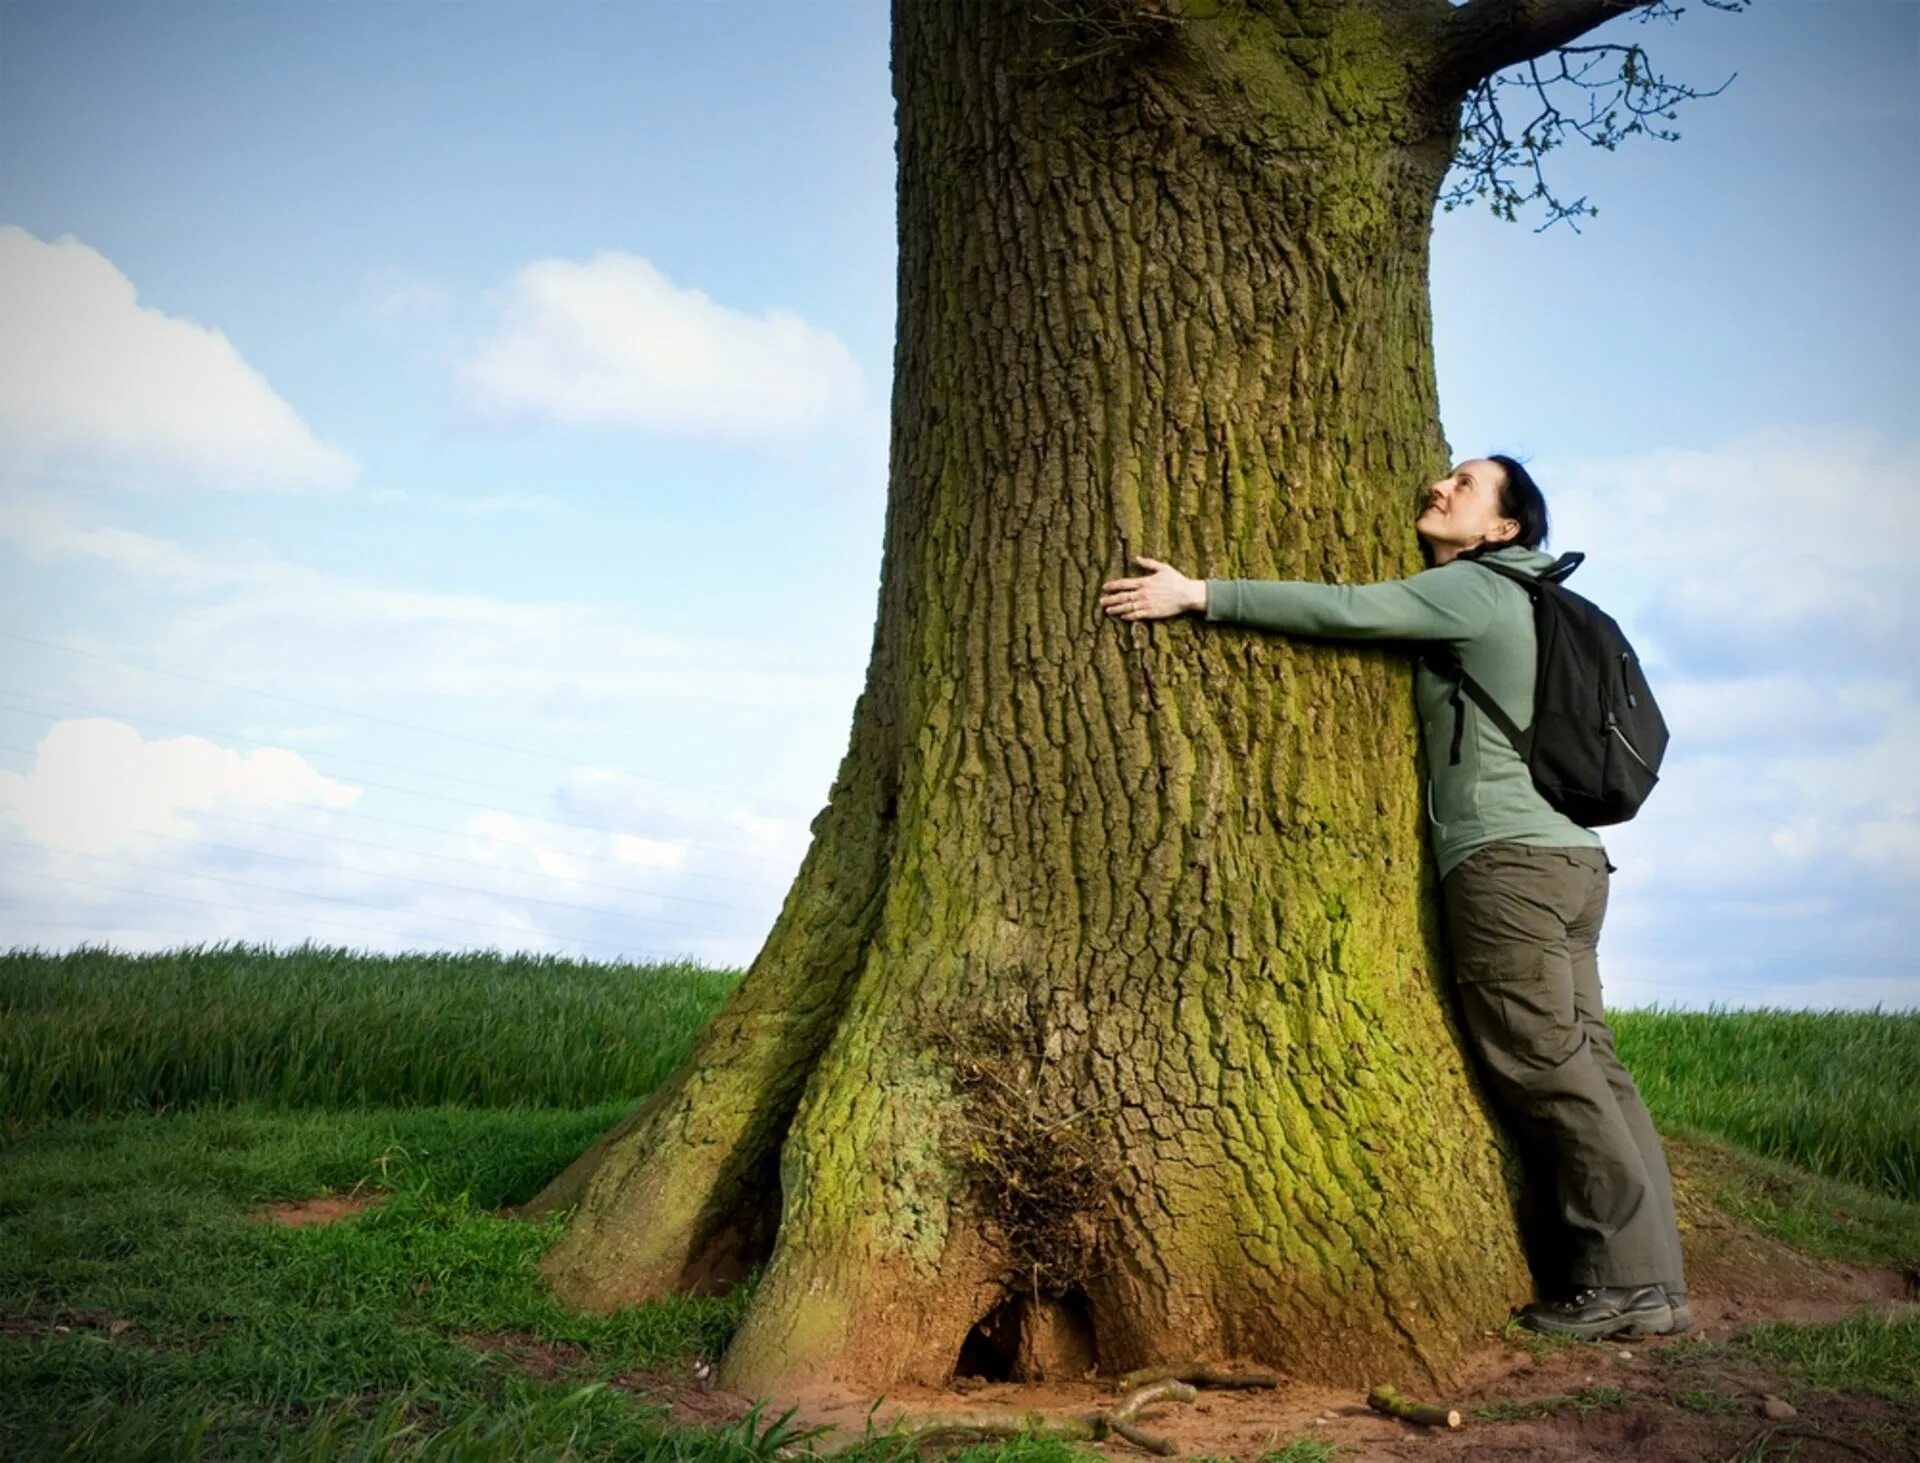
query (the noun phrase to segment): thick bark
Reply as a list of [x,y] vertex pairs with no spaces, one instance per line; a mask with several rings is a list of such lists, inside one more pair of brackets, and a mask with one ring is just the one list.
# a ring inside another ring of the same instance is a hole
[[900,244],[891,480],[875,641],[846,760],[811,850],[766,946],[677,1077],[535,1202],[578,1207],[545,1268],[564,1299],[603,1308],[727,1279],[764,1254],[769,1262],[720,1379],[751,1394],[827,1377],[871,1387],[948,1378],[962,1355],[1034,1370],[1247,1359],[1329,1382],[1441,1385],[1458,1355],[1530,1290],[1515,1231],[1513,1168],[1469,1078],[1448,1007],[1422,816],[1408,663],[1390,650],[1305,642],[1186,620],[1125,624],[1097,610],[1098,586],[1145,552],[1197,576],[1375,580],[1420,567],[1410,525],[1415,491],[1449,465],[1438,425],[1426,281],[1432,206],[1456,139],[1424,90],[1436,7],[1293,3],[1189,22],[1044,24],[1027,4],[896,2]]

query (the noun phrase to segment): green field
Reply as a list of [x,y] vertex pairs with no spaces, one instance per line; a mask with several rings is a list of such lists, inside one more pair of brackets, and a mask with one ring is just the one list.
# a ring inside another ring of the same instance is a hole
[[[643,1094],[679,1063],[696,1029],[741,975],[694,965],[601,964],[534,956],[365,956],[334,948],[227,945],[135,957],[86,947],[72,954],[0,954],[0,1110],[16,1125],[72,1116],[104,1116],[246,1102],[282,1109],[441,1106],[580,1108]],[[1920,1203],[1920,1014],[1781,1011],[1655,1011],[1610,1012],[1620,1054],[1661,1120],[1720,1135],[1751,1151]]]
[[[752,1285],[721,1299],[664,1301],[608,1317],[577,1316],[550,1303],[532,1266],[554,1228],[497,1217],[498,1206],[526,1198],[674,1066],[738,972],[481,956],[380,958],[315,947],[286,952],[232,945],[135,958],[102,950],[0,956],[0,1104],[9,1116],[0,1168],[0,1456],[771,1459],[794,1441],[789,1427],[764,1414],[721,1433],[671,1427],[637,1380],[719,1354]],[[1617,1012],[1619,1045],[1665,1129],[1723,1135],[1729,1208],[1814,1251],[1862,1261],[1920,1260],[1915,1114],[1920,1112],[1920,1016],[1878,1013]],[[1757,1328],[1752,1345],[1810,1384],[1920,1403],[1920,1322],[1858,1319],[1838,1327]],[[248,1218],[262,1201],[358,1187],[387,1196],[350,1224],[290,1230]],[[543,1376],[473,1338],[529,1338],[565,1354],[564,1375]],[[1065,1463],[1066,1447],[1035,1442],[971,1450],[999,1461]],[[890,1457],[903,1445],[879,1439],[855,1456]],[[1741,1191],[1772,1194],[1766,1206],[1738,1209]],[[1785,1164],[1807,1170],[1783,1201]]]

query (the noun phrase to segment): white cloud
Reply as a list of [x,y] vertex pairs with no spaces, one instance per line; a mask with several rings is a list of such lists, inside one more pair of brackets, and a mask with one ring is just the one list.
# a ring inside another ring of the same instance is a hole
[[4,511],[0,511],[0,542],[38,561],[91,560],[106,564],[126,575],[184,593],[252,583],[270,584],[276,571],[272,560],[259,545],[233,544],[208,548],[189,547],[165,539],[109,524],[82,521],[59,499],[12,484],[5,489]]
[[221,332],[138,304],[134,285],[104,256],[68,234],[48,244],[15,225],[0,225],[0,431],[10,455],[37,469],[57,463],[141,474],[185,472],[197,483],[226,488],[340,487],[353,480],[355,465],[345,452],[319,441],[291,407]]
[[500,328],[459,370],[473,405],[486,416],[512,421],[542,420],[712,437],[786,437],[843,418],[857,410],[862,397],[859,367],[839,338],[787,309],[773,308],[758,316],[718,304],[698,289],[677,287],[645,258],[606,250],[584,263],[551,258],[526,265],[505,292]]
[[515,493],[462,497],[440,494],[434,501],[457,511],[478,514],[491,514],[521,512],[543,513],[553,511],[561,506],[558,500],[547,494],[535,493]]
[[275,558],[263,545],[187,546],[151,535],[84,521],[50,498],[20,492],[0,515],[0,543],[46,561],[89,559],[108,564],[134,580],[205,602],[149,616],[147,654],[163,665],[190,665],[213,679],[249,684],[281,682],[285,666],[297,664],[310,687],[361,701],[385,693],[503,703],[559,723],[587,722],[671,703],[752,709],[814,710],[833,716],[851,707],[859,686],[850,676],[793,668],[788,654],[647,630],[617,611],[578,601],[517,601],[476,594],[405,589],[320,571]]
[[1580,548],[1592,556],[1569,582],[1631,612],[1630,634],[1642,629],[1678,666],[1711,675],[1870,668],[1911,678],[1920,671],[1919,616],[1909,590],[1911,545],[1920,541],[1920,439],[1894,443],[1864,430],[1768,428],[1707,451],[1675,450],[1555,465],[1543,478],[1555,522],[1553,545]]
[[418,317],[433,317],[443,313],[453,304],[453,293],[447,286],[418,278],[400,269],[384,268],[371,273],[365,283],[361,305],[366,313],[376,319],[389,322]]
[[32,772],[0,775],[0,829],[16,823],[25,839],[0,838],[0,945],[45,941],[59,948],[91,935],[127,948],[155,948],[226,938],[326,941],[387,950],[429,944],[575,953],[594,958],[686,954],[714,963],[744,965],[758,947],[811,834],[798,819],[759,818],[735,808],[712,811],[699,798],[593,769],[577,769],[550,791],[553,818],[485,810],[457,816],[437,836],[424,825],[397,841],[386,818],[360,809],[362,797],[380,807],[383,794],[324,777],[293,752],[272,748],[245,755],[194,737],[144,740],[135,728],[108,719],[61,720],[42,738]]
[[688,849],[676,842],[607,831],[573,830],[563,836],[551,824],[504,812],[490,811],[471,815],[460,824],[460,832],[473,840],[467,856],[563,879],[595,880],[605,877],[604,863],[671,872],[686,866]]
[[1601,831],[1618,870],[1602,965],[1629,971],[1633,997],[1746,993],[1749,1001],[1782,1000],[1781,992],[1903,991],[1906,1006],[1920,1003],[1920,690],[1920,626],[1906,562],[1920,534],[1920,441],[1890,442],[1861,431],[1773,428],[1708,451],[1674,451],[1536,467],[1555,517],[1554,545],[1591,556],[1569,583],[1614,614],[1639,649],[1673,737],[1659,785],[1636,821]]
[[1664,677],[1656,695],[1671,730],[1692,751],[1770,748],[1778,753],[1838,742],[1853,746],[1872,740],[1911,701],[1912,687],[1889,676],[1850,676],[1815,685],[1802,671],[1773,671],[1718,679],[1680,676]]
[[556,806],[569,818],[609,827],[646,823],[676,835],[696,836],[731,853],[768,864],[797,867],[813,837],[809,817],[766,815],[721,793],[692,788],[681,789],[602,768],[580,768],[557,787],[554,794]]
[[295,752],[267,747],[244,754],[192,735],[145,741],[133,727],[101,717],[58,721],[37,743],[35,767],[29,773],[0,772],[0,809],[36,843],[55,852],[112,855],[153,833],[183,836],[192,828],[180,815],[197,809],[272,808],[294,805],[348,806],[360,796],[359,789],[323,776]]

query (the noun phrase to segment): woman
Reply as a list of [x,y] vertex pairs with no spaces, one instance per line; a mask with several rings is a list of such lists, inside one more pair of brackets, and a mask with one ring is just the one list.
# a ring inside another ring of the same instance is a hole
[[[1617,1059],[1602,1007],[1596,951],[1613,869],[1599,835],[1560,814],[1540,795],[1520,754],[1471,698],[1465,698],[1460,758],[1450,758],[1454,709],[1449,681],[1420,663],[1414,685],[1429,773],[1425,797],[1460,1005],[1470,1045],[1506,1118],[1552,1169],[1556,1220],[1568,1259],[1557,1297],[1522,1308],[1520,1322],[1536,1331],[1585,1339],[1685,1331],[1689,1321],[1670,1177],[1658,1136],[1633,1080]],[[1521,728],[1531,722],[1536,650],[1531,599],[1520,585],[1472,563],[1483,556],[1536,575],[1554,560],[1539,550],[1549,532],[1545,500],[1527,470],[1509,456],[1466,460],[1431,487],[1415,525],[1431,567],[1406,579],[1356,586],[1290,581],[1189,579],[1169,565],[1136,555],[1151,575],[1106,581],[1100,602],[1107,614],[1125,620],[1160,619],[1197,610],[1206,620],[1316,636],[1452,644],[1466,669]]]

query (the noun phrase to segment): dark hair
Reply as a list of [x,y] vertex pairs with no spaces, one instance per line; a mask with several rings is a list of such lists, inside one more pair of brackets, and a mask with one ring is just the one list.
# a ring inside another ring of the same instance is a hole
[[1549,536],[1549,520],[1547,506],[1540,488],[1524,466],[1512,457],[1502,454],[1490,454],[1487,460],[1498,463],[1504,472],[1500,494],[1500,511],[1503,516],[1516,520],[1520,526],[1514,538],[1507,541],[1538,549],[1544,546]]
[[[1486,460],[1499,464],[1503,472],[1499,495],[1499,510],[1502,515],[1515,520],[1521,526],[1514,537],[1501,543],[1482,543],[1456,557],[1468,558],[1495,551],[1506,544],[1518,544],[1531,548],[1541,548],[1547,541],[1549,530],[1548,511],[1542,491],[1523,465],[1509,455],[1491,453]],[[1422,538],[1419,546],[1422,559],[1430,568],[1434,562],[1432,547]]]

